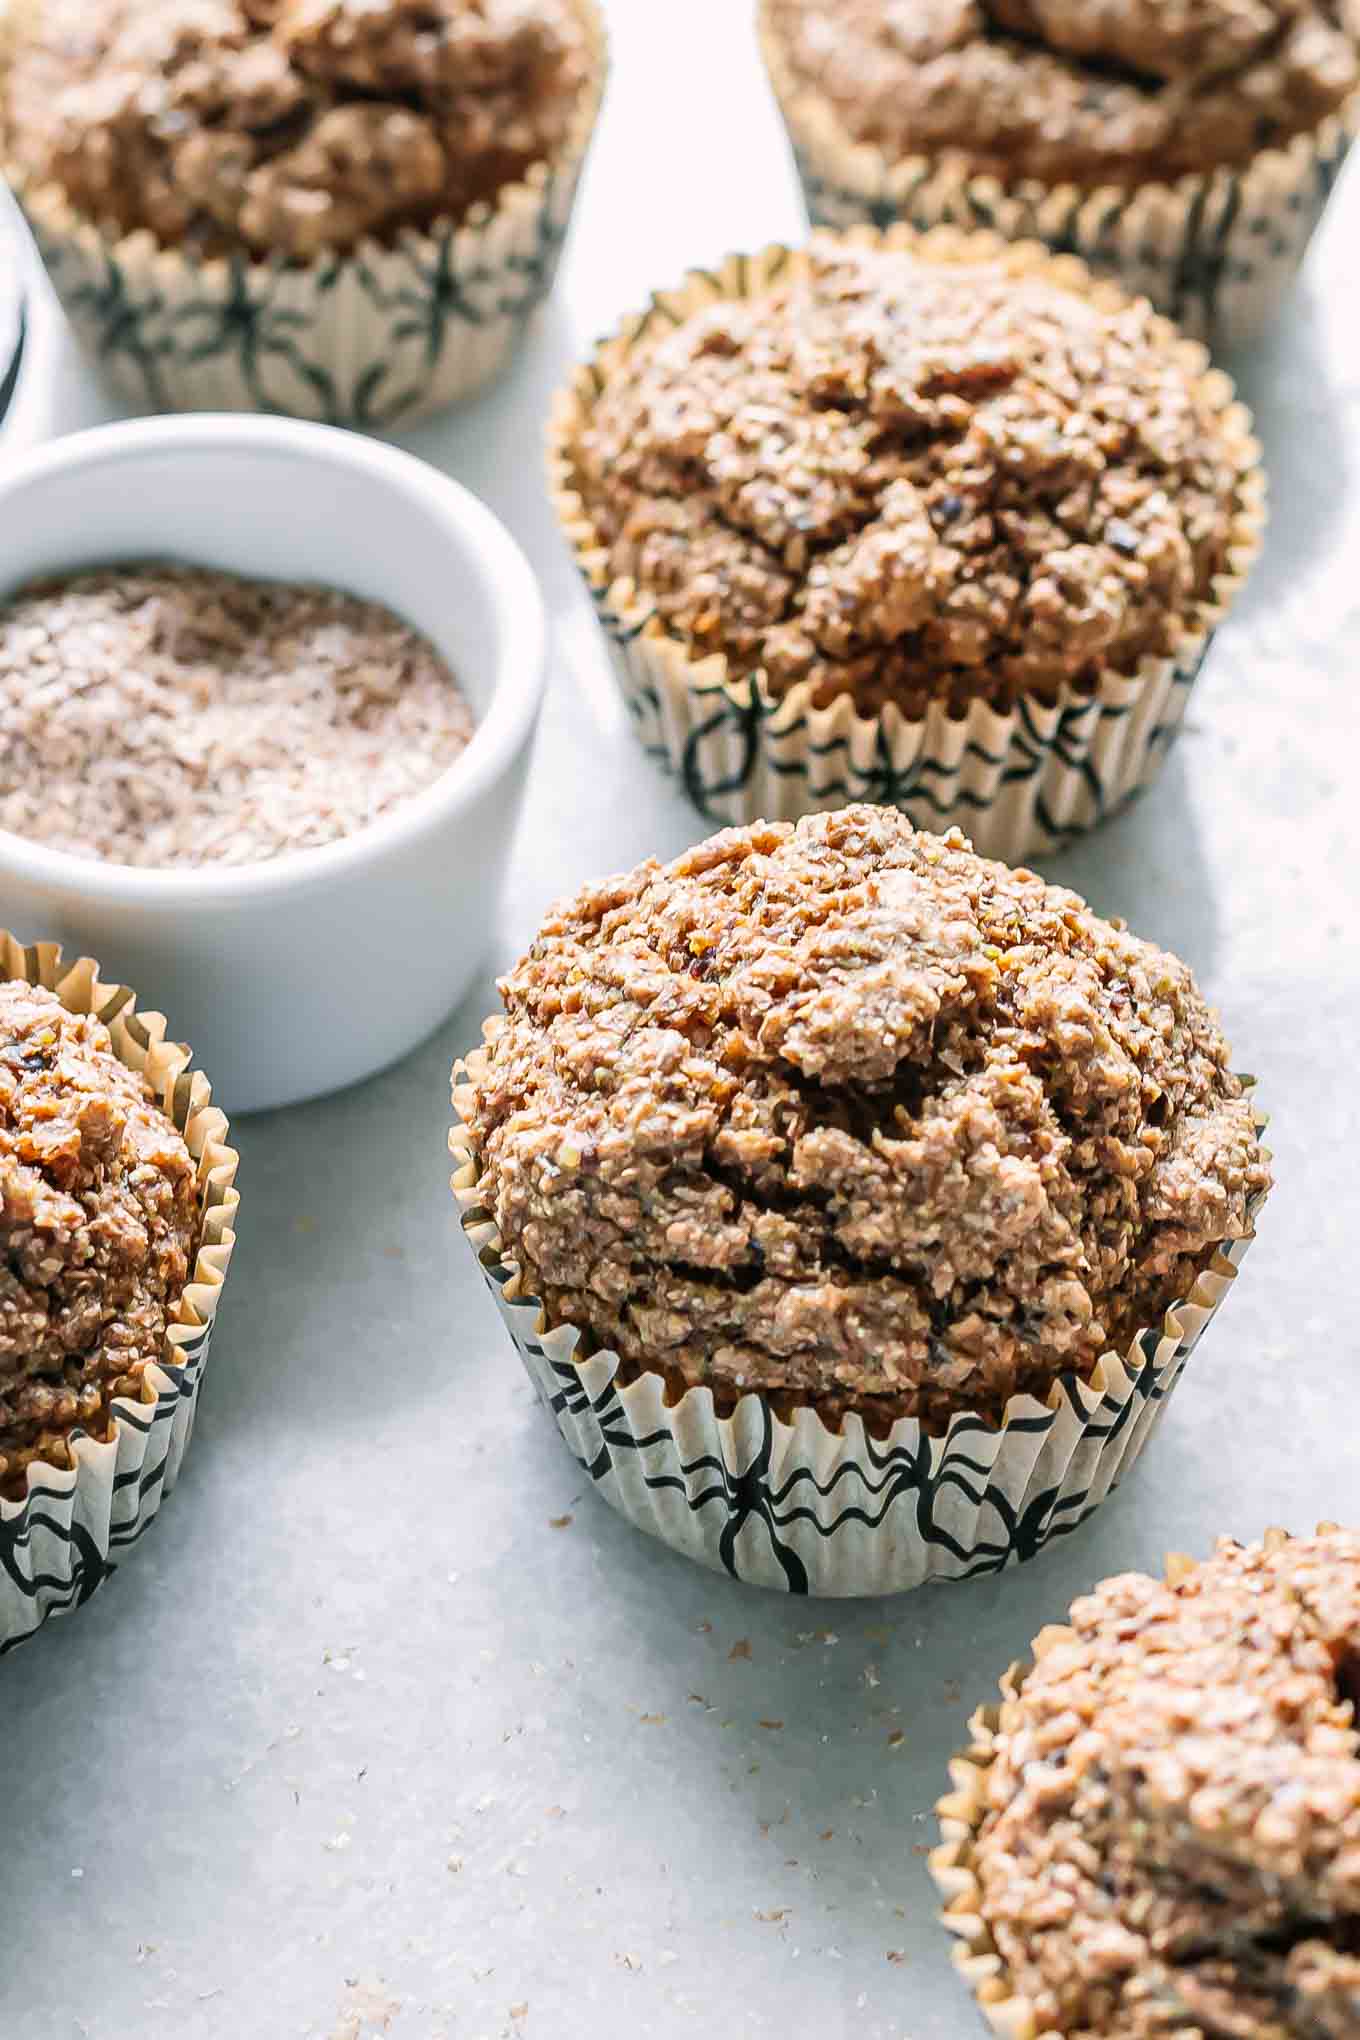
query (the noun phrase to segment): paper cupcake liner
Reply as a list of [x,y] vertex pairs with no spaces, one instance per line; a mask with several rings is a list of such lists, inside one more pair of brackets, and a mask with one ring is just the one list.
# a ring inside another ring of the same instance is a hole
[[0,1498],[0,1657],[32,1635],[49,1617],[66,1613],[87,1601],[140,1539],[176,1481],[190,1437],[217,1308],[235,1242],[237,1154],[227,1144],[228,1120],[212,1103],[208,1079],[189,1067],[190,1051],[165,1039],[165,1018],[153,1012],[139,1012],[129,988],[100,983],[96,965],[87,957],[67,966],[57,944],[24,945],[0,930],[0,975],[50,989],[72,1013],[92,1013],[105,1023],[120,1061],[146,1076],[197,1164],[203,1231],[197,1260],[168,1331],[162,1361],[146,1368],[140,1396],[115,1399],[113,1437],[102,1442],[77,1429],[69,1440],[71,1466],[38,1461],[27,1468],[22,1499]]
[[72,328],[114,388],[133,403],[156,410],[270,411],[375,430],[403,424],[482,391],[510,364],[531,316],[552,288],[605,85],[608,40],[597,0],[573,0],[589,39],[589,73],[567,143],[559,156],[473,210],[464,222],[405,232],[392,247],[371,239],[349,254],[329,253],[306,267],[233,256],[201,261],[161,245],[145,230],[117,238],[77,214],[56,186],[34,184],[12,160],[3,166]]
[[[847,1597],[897,1593],[933,1581],[993,1575],[1077,1529],[1113,1490],[1147,1444],[1193,1349],[1234,1281],[1264,1197],[1252,1203],[1248,1236],[1222,1245],[1187,1296],[1119,1353],[1103,1355],[1088,1381],[1063,1375],[1044,1400],[1014,1396],[999,1427],[964,1412],[937,1438],[914,1419],[903,1419],[880,1441],[852,1414],[833,1432],[811,1406],[784,1422],[758,1393],[747,1394],[725,1418],[707,1387],[694,1387],[671,1406],[660,1373],[619,1385],[620,1356],[606,1348],[584,1353],[578,1327],[548,1323],[539,1300],[527,1293],[482,1197],[478,1156],[455,1082],[452,1185],[462,1228],[516,1350],[570,1452],[605,1500],[631,1523],[699,1563],[751,1584],[808,1596]],[[481,1051],[474,1051],[454,1077],[475,1072]]]
[[[721,654],[697,659],[661,621],[647,595],[629,580],[612,579],[608,557],[579,490],[573,448],[596,400],[631,350],[715,302],[752,296],[806,271],[807,252],[776,245],[751,256],[732,256],[715,272],[695,271],[599,348],[555,402],[549,434],[549,483],[556,511],[591,596],[637,736],[650,757],[679,776],[688,795],[704,814],[726,824],[789,819],[859,801],[896,806],[916,825],[938,831],[959,824],[981,854],[1014,863],[1056,850],[1118,809],[1155,777],[1183,721],[1186,704],[1217,625],[1237,594],[1262,544],[1266,490],[1250,420],[1227,377],[1209,367],[1203,348],[1159,321],[1158,339],[1181,356],[1222,414],[1242,477],[1224,573],[1216,579],[1213,597],[1184,618],[1171,655],[1144,658],[1133,676],[1107,670],[1092,691],[1065,685],[1051,704],[1028,697],[1006,712],[979,701],[958,717],[936,703],[921,720],[909,720],[893,705],[876,717],[863,716],[848,697],[818,709],[807,681],[775,701],[759,675],[733,679]],[[907,226],[881,233],[860,227],[845,237],[858,245],[909,248],[922,259],[945,264],[996,259],[1013,275],[1042,274],[1105,305],[1124,301],[1115,285],[1095,281],[1081,263],[1033,243],[1010,245],[991,233],[960,234],[947,226],[923,237]]]
[[[955,1938],[954,1963],[972,1991],[986,2020],[1000,2040],[1065,2040],[1062,2034],[1040,2025],[1034,2005],[1017,1990],[982,1914],[980,1889],[974,1868],[974,1850],[987,1809],[987,1781],[1000,1736],[1012,1727],[1014,1704],[1033,1666],[1033,1659],[1012,1664],[1000,1681],[1000,1700],[980,1707],[969,1722],[969,1743],[950,1762],[951,1791],[937,1802],[936,1812],[943,1840],[930,1854],[929,1869],[945,1904],[940,1921]],[[1166,1580],[1173,1586],[1195,1563],[1181,1554],[1167,1559]],[[1272,1527],[1262,1540],[1269,1550],[1289,1541],[1289,1532]],[[1338,1527],[1325,1521],[1317,1526],[1320,1536]]]
[[1360,123],[1360,94],[1319,126],[1238,166],[1135,187],[1051,185],[1029,178],[1010,184],[972,171],[966,155],[954,150],[896,160],[850,136],[831,106],[794,73],[771,15],[769,0],[761,0],[760,37],[766,68],[789,138],[812,222],[841,229],[857,224],[994,229],[1010,240],[1035,239],[1146,297],[1190,334],[1226,351],[1256,338],[1275,317],[1302,261]]

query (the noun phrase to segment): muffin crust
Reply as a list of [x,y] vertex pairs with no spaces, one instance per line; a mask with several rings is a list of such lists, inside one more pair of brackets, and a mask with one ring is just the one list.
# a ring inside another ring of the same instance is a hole
[[1222,381],[1210,382],[1143,302],[1096,302],[1047,278],[1012,275],[1000,262],[963,264],[816,236],[808,273],[751,299],[721,303],[629,352],[594,405],[571,450],[578,491],[616,577],[632,581],[695,659],[721,652],[734,678],[755,673],[773,698],[807,682],[819,708],[847,694],[866,716],[891,703],[916,718],[936,699],[959,709],[979,698],[1008,709],[1018,697],[1092,688],[1104,672],[1135,673],[1142,658],[1174,650],[1226,563],[1249,447],[1225,418]]
[[1070,1626],[1041,1636],[1037,1663],[1004,1715],[973,1863],[985,1918],[1016,1993],[1033,2003],[1039,2028],[1079,2040],[1345,2040],[1360,2028],[1360,1535],[1334,1530],[1247,1548],[1224,1539],[1213,1558],[1167,1585],[1134,1574],[1108,1580],[1071,1609]]
[[56,183],[78,213],[124,233],[147,227],[161,243],[208,255],[239,250],[301,262],[446,217],[458,220],[564,143],[585,75],[585,38],[568,0],[155,0],[43,0],[21,32],[8,70],[3,117],[8,152],[35,181]]
[[108,1434],[113,1397],[137,1394],[147,1364],[162,1357],[166,1331],[193,1265],[199,1222],[195,1167],[186,1144],[139,1075],[118,1060],[105,1027],[92,1017],[69,1014],[53,994],[17,981],[0,982],[0,1421],[0,1491],[15,1491],[30,1460],[67,1464],[69,1434],[78,1426],[97,1438]]
[[853,1408],[880,1430],[911,1414],[938,1428],[963,1407],[998,1418],[1014,1392],[1044,1393],[1062,1371],[1082,1373],[1187,1292],[1217,1243],[1246,1233],[1250,1200],[1270,1182],[1252,1115],[1217,1023],[1182,964],[1093,915],[1075,895],[974,856],[962,838],[918,834],[895,810],[855,807],[798,823],[724,831],[664,868],[652,861],[554,908],[528,954],[500,986],[504,1008],[458,1102],[480,1160],[482,1198],[547,1313],[622,1355],[624,1379],[645,1370],[711,1386],[723,1406],[753,1388],[788,1406],[811,1402],[831,1421]]
[[1360,82],[1360,10],[1348,0],[1034,0],[767,0],[768,17],[796,78],[830,105],[847,133],[895,158],[958,149],[981,175],[1059,183],[1132,185],[1244,163],[1263,149],[1281,145],[1336,112]]

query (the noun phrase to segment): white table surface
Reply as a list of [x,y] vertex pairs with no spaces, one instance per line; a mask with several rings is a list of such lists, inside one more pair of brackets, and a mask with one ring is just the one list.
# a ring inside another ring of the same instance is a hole
[[[504,517],[539,571],[557,636],[549,700],[496,952],[460,1014],[405,1065],[349,1095],[241,1124],[242,1233],[185,1478],[146,1544],[88,1607],[0,1666],[0,2030],[7,2040],[445,2040],[767,2035],[946,2040],[982,2030],[952,1972],[924,1862],[946,1758],[1009,1658],[1100,1574],[1204,1548],[1218,1532],[1360,1515],[1355,1319],[1360,731],[1355,672],[1360,625],[1360,170],[1346,179],[1277,335],[1238,367],[1268,450],[1275,499],[1271,547],[1195,694],[1188,732],[1154,793],[1050,869],[1193,962],[1273,1114],[1279,1185],[1238,1290],[1199,1353],[1150,1455],[1090,1527],[1018,1573],[878,1604],[789,1603],[705,1574],[637,1535],[589,1493],[530,1392],[455,1230],[444,1149],[447,1071],[551,897],[590,877],[693,842],[706,826],[633,748],[541,489],[541,419],[566,363],[623,312],[692,263],[800,232],[798,194],[753,54],[749,0],[615,0],[615,77],[558,293],[510,381],[482,405],[407,434],[405,443],[465,480]],[[0,454],[114,414],[40,292],[26,375]]]

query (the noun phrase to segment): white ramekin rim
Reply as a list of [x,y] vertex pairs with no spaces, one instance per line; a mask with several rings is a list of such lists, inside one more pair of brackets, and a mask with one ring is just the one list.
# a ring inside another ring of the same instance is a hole
[[[273,894],[324,885],[442,829],[462,808],[470,808],[503,775],[532,734],[545,686],[547,629],[542,596],[526,557],[497,517],[462,485],[413,455],[343,428],[266,415],[199,413],[116,422],[60,438],[17,460],[0,474],[0,529],[28,488],[57,476],[154,455],[191,458],[224,450],[282,455],[316,466],[342,468],[403,493],[471,555],[496,614],[499,645],[489,706],[466,748],[426,789],[402,802],[392,813],[333,843],[242,865],[156,868],[114,863],[55,850],[0,828],[0,875],[123,907],[245,904]],[[174,552],[174,534],[166,531],[167,552]]]

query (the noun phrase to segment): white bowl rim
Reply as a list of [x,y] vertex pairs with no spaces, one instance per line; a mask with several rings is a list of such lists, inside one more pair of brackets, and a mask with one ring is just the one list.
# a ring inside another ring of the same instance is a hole
[[470,549],[497,614],[502,642],[489,705],[466,748],[428,787],[398,804],[391,813],[336,841],[240,865],[146,867],[88,858],[32,842],[0,827],[0,875],[52,886],[113,905],[134,906],[243,903],[285,890],[325,883],[438,829],[451,813],[473,802],[503,772],[532,730],[545,686],[546,620],[541,594],[526,556],[496,516],[464,486],[414,455],[339,427],[266,415],[203,413],[114,422],[62,437],[17,460],[0,474],[0,518],[30,485],[51,476],[153,454],[197,455],[223,450],[272,452],[323,465],[339,465],[394,486],[416,500],[431,518],[457,531]]

